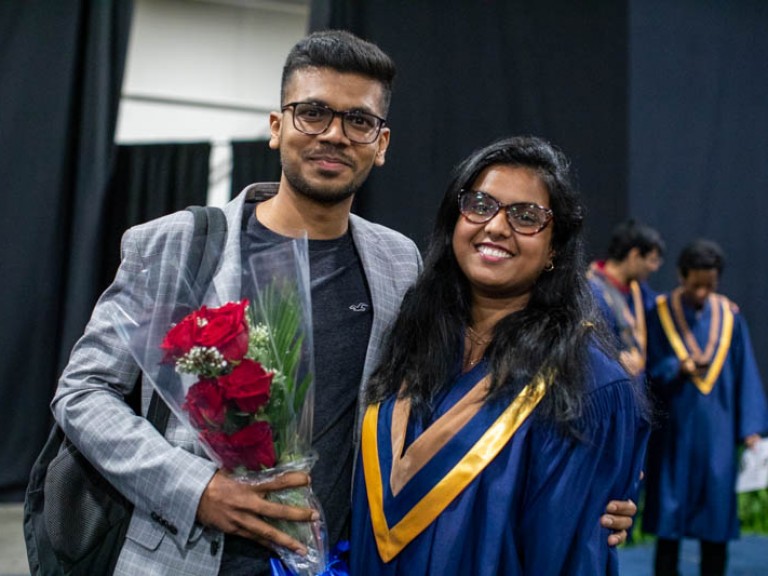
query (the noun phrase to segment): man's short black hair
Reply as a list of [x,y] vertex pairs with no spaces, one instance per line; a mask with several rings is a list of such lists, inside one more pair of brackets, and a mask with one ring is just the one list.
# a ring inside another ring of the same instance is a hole
[[382,113],[386,116],[390,104],[392,86],[396,71],[394,61],[375,44],[362,39],[347,31],[341,30],[326,30],[313,33],[300,40],[290,51],[283,68],[281,87],[281,104],[285,104],[285,93],[287,84],[295,71],[307,68],[329,68],[339,72],[360,74],[379,82],[383,89]]
[[665,244],[659,232],[649,226],[640,223],[632,219],[621,223],[614,228],[609,246],[607,255],[608,259],[616,261],[623,261],[628,255],[633,248],[637,248],[641,256],[645,257],[649,253],[656,250],[661,257],[664,253],[665,249]]
[[678,258],[677,266],[680,273],[685,278],[691,270],[709,270],[713,269],[717,270],[719,276],[721,275],[725,264],[725,256],[723,250],[716,242],[705,239],[697,239],[686,246],[681,252]]

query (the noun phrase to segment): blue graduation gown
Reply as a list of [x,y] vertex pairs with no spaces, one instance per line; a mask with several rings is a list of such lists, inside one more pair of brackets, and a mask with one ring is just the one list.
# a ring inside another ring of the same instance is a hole
[[[730,343],[720,371],[709,393],[705,394],[691,380],[680,375],[680,363],[663,328],[657,308],[649,317],[648,373],[659,412],[659,423],[652,434],[648,450],[645,509],[643,515],[643,529],[666,539],[692,538],[724,543],[739,536],[736,495],[734,491],[737,472],[737,446],[748,434],[768,432],[768,408],[762,383],[757,368],[746,323],[740,314],[734,312]],[[684,317],[701,350],[705,349],[712,318],[712,307],[709,301],[699,313],[683,303]],[[673,315],[669,315],[679,334],[680,329]]]
[[[635,498],[647,437],[647,424],[638,411],[635,393],[619,364],[592,350],[590,378],[580,428],[584,432],[581,441],[564,435],[549,422],[538,417],[534,407],[485,466],[477,463],[488,454],[473,451],[489,436],[499,437],[497,424],[516,402],[484,402],[472,419],[458,426],[447,426],[453,436],[403,485],[393,492],[395,454],[407,455],[421,437],[445,416],[486,376],[484,363],[458,378],[449,392],[439,401],[428,429],[409,418],[404,452],[393,450],[393,417],[397,402],[391,398],[377,407],[377,418],[369,418],[374,410],[369,407],[354,484],[351,565],[352,575],[389,576],[513,575],[587,575],[619,573],[616,551],[607,545],[609,531],[598,524],[608,500]],[[442,491],[463,479],[468,482],[459,493],[446,497]],[[378,492],[382,501],[372,514],[370,495]],[[377,545],[374,516],[379,518],[379,535],[385,533]],[[393,558],[382,560],[382,549]]]
[[588,282],[596,303],[608,327],[614,335],[616,344],[619,349],[626,350],[636,348],[644,354],[646,347],[646,314],[654,308],[656,293],[646,282],[633,282],[628,290],[624,291],[613,285],[597,263],[592,263],[588,275]]

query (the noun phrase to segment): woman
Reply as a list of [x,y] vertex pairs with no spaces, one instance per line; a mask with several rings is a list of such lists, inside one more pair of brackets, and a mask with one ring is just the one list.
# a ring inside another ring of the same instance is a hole
[[618,568],[615,550],[607,547],[607,529],[598,526],[602,508],[609,499],[634,497],[647,437],[647,426],[634,387],[593,326],[593,304],[585,281],[582,238],[582,206],[570,183],[566,158],[545,141],[528,136],[499,141],[474,153],[460,165],[440,207],[423,275],[406,297],[384,354],[385,360],[371,381],[353,497],[352,574],[382,575],[615,574]]

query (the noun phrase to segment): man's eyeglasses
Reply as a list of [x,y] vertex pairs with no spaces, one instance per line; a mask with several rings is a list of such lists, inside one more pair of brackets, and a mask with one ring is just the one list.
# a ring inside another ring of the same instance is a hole
[[369,113],[358,110],[338,111],[324,105],[310,102],[294,102],[282,106],[282,112],[291,107],[293,114],[293,125],[299,131],[308,135],[318,135],[324,133],[329,127],[336,116],[340,116],[342,120],[342,128],[345,135],[351,142],[361,144],[368,144],[375,141],[387,120]]
[[462,215],[470,222],[480,224],[490,221],[500,210],[504,209],[510,225],[515,232],[525,235],[535,235],[544,229],[553,218],[553,212],[549,209],[536,204],[523,202],[507,204],[503,204],[491,195],[481,191],[467,190],[462,190],[458,197],[459,209]]

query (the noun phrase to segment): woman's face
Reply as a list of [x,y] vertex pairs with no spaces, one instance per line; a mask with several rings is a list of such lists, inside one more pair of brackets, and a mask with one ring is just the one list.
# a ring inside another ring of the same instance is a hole
[[[490,221],[476,225],[460,215],[453,236],[453,249],[460,268],[469,281],[474,296],[511,299],[521,308],[527,304],[534,284],[554,255],[551,244],[554,221],[536,234],[529,236],[515,232],[508,221],[506,210],[502,209]],[[467,189],[485,192],[504,205],[521,202],[533,203],[549,209],[549,194],[543,182],[534,170],[524,167],[504,165],[492,165],[483,170]]]

